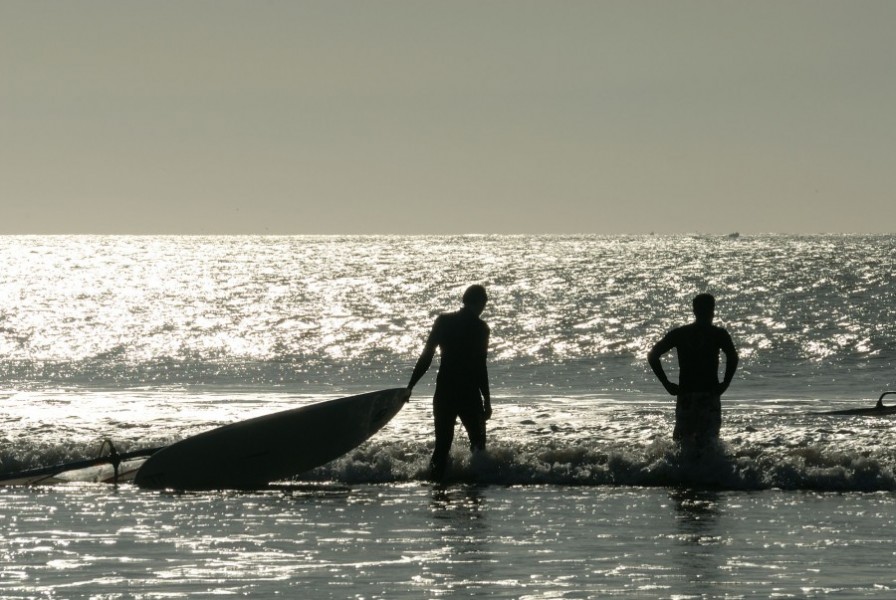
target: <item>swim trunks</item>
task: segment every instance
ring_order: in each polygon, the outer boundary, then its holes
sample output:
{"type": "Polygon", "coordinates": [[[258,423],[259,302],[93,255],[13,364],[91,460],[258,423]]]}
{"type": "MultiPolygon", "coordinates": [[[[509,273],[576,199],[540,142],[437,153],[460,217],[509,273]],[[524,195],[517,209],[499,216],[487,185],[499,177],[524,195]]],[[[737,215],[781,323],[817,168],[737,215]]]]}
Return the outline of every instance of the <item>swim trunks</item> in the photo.
{"type": "Polygon", "coordinates": [[[695,441],[700,444],[706,443],[712,439],[718,438],[721,425],[721,410],[720,395],[706,392],[694,392],[677,395],[675,415],[676,419],[673,435],[673,440],[684,441],[695,441]]]}

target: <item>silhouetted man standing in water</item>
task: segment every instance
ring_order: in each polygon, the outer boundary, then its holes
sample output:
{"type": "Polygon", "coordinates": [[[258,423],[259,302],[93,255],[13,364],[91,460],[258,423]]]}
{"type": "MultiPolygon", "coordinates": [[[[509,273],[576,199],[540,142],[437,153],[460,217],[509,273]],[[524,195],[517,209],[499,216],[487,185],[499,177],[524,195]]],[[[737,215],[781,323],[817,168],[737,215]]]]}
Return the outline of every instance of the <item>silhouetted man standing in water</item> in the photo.
{"type": "Polygon", "coordinates": [[[715,299],[709,294],[700,294],[693,299],[694,322],[670,331],[648,353],[648,363],[669,394],[677,396],[673,440],[695,442],[700,445],[718,437],[721,424],[721,411],[720,398],[730,385],[738,365],[738,355],[728,332],[723,328],[713,325],[715,299]],[[677,349],[679,365],[679,384],[671,383],[662,368],[661,356],[673,349],[677,349]],[[727,356],[724,379],[720,384],[718,376],[720,350],[727,356]]]}
{"type": "Polygon", "coordinates": [[[467,431],[472,451],[485,449],[486,440],[485,422],[492,414],[486,360],[490,329],[480,317],[487,302],[485,287],[473,284],[463,294],[463,306],[459,311],[440,315],[436,319],[408,385],[410,391],[430,367],[437,347],[441,350],[441,360],[433,402],[435,429],[435,447],[431,461],[431,479],[441,481],[444,476],[453,439],[456,421],[458,416],[467,431]]]}

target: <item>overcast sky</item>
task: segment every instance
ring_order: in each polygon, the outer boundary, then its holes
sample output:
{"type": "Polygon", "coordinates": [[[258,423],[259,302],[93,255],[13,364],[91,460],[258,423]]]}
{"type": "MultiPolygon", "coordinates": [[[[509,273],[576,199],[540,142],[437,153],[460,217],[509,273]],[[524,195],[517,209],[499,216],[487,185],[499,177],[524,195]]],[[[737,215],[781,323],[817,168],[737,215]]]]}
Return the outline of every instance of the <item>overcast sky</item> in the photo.
{"type": "Polygon", "coordinates": [[[197,1],[0,0],[0,233],[626,233],[895,232],[896,213],[896,2],[880,1],[530,1],[517,0],[197,1]]]}

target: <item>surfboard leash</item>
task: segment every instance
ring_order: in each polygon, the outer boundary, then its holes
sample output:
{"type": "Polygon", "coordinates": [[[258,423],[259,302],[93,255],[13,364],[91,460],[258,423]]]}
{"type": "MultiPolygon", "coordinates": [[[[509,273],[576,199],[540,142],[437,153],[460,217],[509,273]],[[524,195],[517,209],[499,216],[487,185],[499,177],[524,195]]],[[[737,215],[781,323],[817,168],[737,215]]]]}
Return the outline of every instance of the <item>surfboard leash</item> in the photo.
{"type": "Polygon", "coordinates": [[[883,404],[883,400],[885,396],[892,394],[896,394],[896,391],[887,391],[882,394],[881,395],[878,400],[876,406],[876,408],[880,409],[885,408],[883,404]]]}

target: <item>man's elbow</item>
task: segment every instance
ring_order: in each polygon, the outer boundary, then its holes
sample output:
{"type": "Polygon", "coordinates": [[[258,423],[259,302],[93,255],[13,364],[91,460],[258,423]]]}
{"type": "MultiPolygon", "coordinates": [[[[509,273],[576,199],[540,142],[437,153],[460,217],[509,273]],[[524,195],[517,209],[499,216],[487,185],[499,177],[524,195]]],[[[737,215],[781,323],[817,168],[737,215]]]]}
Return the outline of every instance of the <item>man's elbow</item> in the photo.
{"type": "Polygon", "coordinates": [[[732,372],[736,370],[739,364],[739,355],[735,352],[726,356],[726,369],[732,372]]]}

